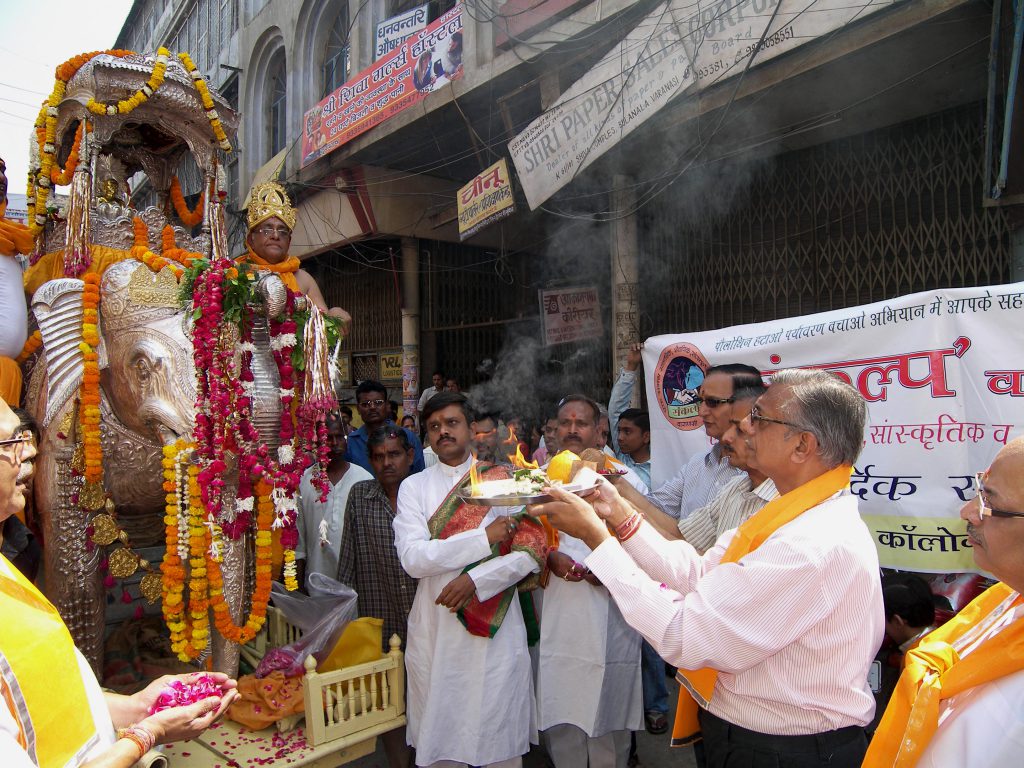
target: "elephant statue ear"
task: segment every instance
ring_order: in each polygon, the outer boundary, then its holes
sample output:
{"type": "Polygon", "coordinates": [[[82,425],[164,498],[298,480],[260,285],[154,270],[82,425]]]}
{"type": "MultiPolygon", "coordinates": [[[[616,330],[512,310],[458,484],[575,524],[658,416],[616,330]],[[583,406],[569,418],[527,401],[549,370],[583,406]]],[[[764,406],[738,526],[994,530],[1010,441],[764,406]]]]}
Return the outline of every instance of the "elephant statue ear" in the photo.
{"type": "Polygon", "coordinates": [[[35,293],[32,300],[32,310],[37,322],[46,354],[47,398],[43,426],[48,425],[53,418],[79,389],[82,379],[84,368],[83,354],[79,346],[83,339],[82,326],[84,281],[71,278],[60,278],[45,283],[35,293]]]}

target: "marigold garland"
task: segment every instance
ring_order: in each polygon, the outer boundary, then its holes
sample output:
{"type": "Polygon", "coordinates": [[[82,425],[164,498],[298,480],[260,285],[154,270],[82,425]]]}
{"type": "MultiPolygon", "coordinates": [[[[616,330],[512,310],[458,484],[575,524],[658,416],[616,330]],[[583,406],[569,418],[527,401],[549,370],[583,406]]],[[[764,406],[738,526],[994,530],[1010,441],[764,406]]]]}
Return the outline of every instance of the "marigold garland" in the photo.
{"type": "Polygon", "coordinates": [[[223,151],[228,152],[232,151],[232,146],[225,133],[208,88],[200,72],[187,52],[179,52],[178,57],[189,74],[197,91],[200,95],[203,107],[219,146],[223,151]]]}
{"type": "Polygon", "coordinates": [[[85,468],[84,475],[87,482],[101,483],[103,478],[102,451],[100,436],[100,376],[97,350],[99,343],[98,327],[99,285],[100,277],[95,273],[89,273],[83,276],[82,321],[82,340],[79,346],[83,356],[83,375],[79,397],[80,403],[79,418],[82,435],[85,468]]]}
{"type": "MultiPolygon", "coordinates": [[[[79,123],[75,136],[73,145],[66,165],[64,169],[61,169],[55,165],[50,170],[50,179],[55,186],[63,186],[70,183],[79,164],[83,129],[86,125],[86,121],[82,120],[79,123]]],[[[92,133],[92,126],[88,125],[87,132],[92,133]]]]}
{"type": "Polygon", "coordinates": [[[190,228],[195,226],[201,222],[204,214],[205,189],[201,194],[194,210],[190,210],[184,198],[178,177],[176,175],[172,177],[170,188],[170,197],[175,210],[183,224],[190,228]]]}
{"type": "Polygon", "coordinates": [[[20,365],[33,356],[42,344],[41,332],[37,329],[28,337],[21,352],[16,359],[16,363],[20,365]]]}
{"type": "Polygon", "coordinates": [[[58,106],[63,99],[68,81],[89,61],[99,55],[104,54],[122,58],[133,52],[127,50],[113,49],[79,54],[56,67],[54,88],[40,109],[34,125],[40,154],[40,165],[30,164],[26,194],[30,229],[34,238],[42,232],[46,220],[48,195],[53,184],[51,173],[55,159],[56,147],[55,137],[58,106]]]}
{"type": "Polygon", "coordinates": [[[170,55],[168,50],[162,46],[158,48],[156,61],[151,75],[148,81],[130,97],[113,104],[100,103],[91,97],[85,106],[95,114],[104,116],[127,115],[150,98],[159,88],[164,80],[168,60],[170,55]]]}

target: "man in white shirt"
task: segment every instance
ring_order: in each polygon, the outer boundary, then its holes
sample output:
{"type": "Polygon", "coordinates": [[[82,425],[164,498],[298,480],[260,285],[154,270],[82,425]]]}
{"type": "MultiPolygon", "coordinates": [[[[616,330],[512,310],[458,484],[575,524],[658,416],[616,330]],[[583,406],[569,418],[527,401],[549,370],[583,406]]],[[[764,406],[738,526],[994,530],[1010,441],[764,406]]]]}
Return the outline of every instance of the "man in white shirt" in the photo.
{"type": "Polygon", "coordinates": [[[742,421],[747,418],[755,402],[765,391],[765,386],[759,381],[756,386],[744,387],[736,390],[727,428],[721,439],[723,453],[733,467],[742,470],[741,474],[729,482],[711,502],[684,518],[676,519],[665,514],[644,499],[636,500],[634,504],[657,530],[669,540],[686,539],[701,555],[711,548],[721,535],[730,530],[736,528],[779,495],[774,482],[763,473],[749,464],[750,451],[741,430],[742,421]]]}
{"type": "Polygon", "coordinates": [[[864,728],[874,713],[874,700],[867,682],[869,667],[883,634],[884,616],[875,546],[848,488],[852,465],[862,448],[867,406],[856,389],[823,371],[781,370],[745,420],[742,428],[751,450],[750,463],[774,481],[781,495],[733,532],[726,533],[702,558],[688,542],[666,542],[610,484],[602,485],[595,503],[605,519],[601,519],[591,504],[555,488],[550,490],[556,501],[538,505],[531,512],[548,515],[553,525],[583,539],[594,550],[585,564],[606,585],[626,619],[670,662],[680,667],[682,688],[673,735],[675,744],[694,740],[702,729],[708,767],[722,768],[726,765],[853,768],[861,766],[866,746],[864,728]]]}
{"type": "MultiPolygon", "coordinates": [[[[624,768],[629,757],[630,731],[642,729],[643,702],[641,689],[639,633],[630,628],[600,582],[586,569],[582,562],[591,552],[585,543],[571,535],[560,535],[558,548],[547,555],[552,577],[544,593],[537,676],[538,722],[555,768],[624,768]]],[[[570,395],[561,401],[558,411],[558,446],[578,454],[597,445],[600,407],[583,395],[570,395]]],[[[637,488],[644,488],[642,481],[629,469],[623,479],[637,488]]]]}
{"type": "Polygon", "coordinates": [[[399,489],[394,541],[404,570],[419,581],[408,623],[408,647],[406,652],[408,740],[416,750],[416,765],[447,767],[455,765],[518,767],[535,736],[535,703],[525,621],[515,586],[541,569],[544,544],[543,530],[537,522],[515,516],[521,509],[479,507],[462,502],[457,493],[468,488],[472,438],[466,396],[444,391],[427,402],[422,417],[439,463],[405,479],[399,489]],[[530,542],[521,538],[530,526],[537,537],[530,542]]]}
{"type": "Polygon", "coordinates": [[[306,469],[300,481],[300,501],[297,525],[299,537],[296,553],[297,579],[299,584],[305,586],[309,574],[317,572],[335,579],[338,573],[344,516],[350,490],[356,483],[373,479],[372,475],[360,466],[347,461],[345,457],[348,447],[346,426],[338,413],[332,412],[327,419],[327,434],[329,461],[325,471],[330,488],[325,500],[321,502],[321,491],[313,482],[315,464],[306,469]]]}
{"type": "Polygon", "coordinates": [[[1016,438],[999,451],[988,470],[977,474],[977,496],[961,508],[976,565],[1001,580],[940,628],[925,636],[907,655],[905,667],[871,744],[864,766],[916,765],[920,768],[1001,768],[1020,764],[1024,738],[1024,606],[1020,597],[1024,586],[1024,438],[1016,438]]]}
{"type": "Polygon", "coordinates": [[[422,426],[422,414],[427,402],[435,395],[442,391],[444,387],[444,374],[440,371],[435,371],[432,375],[432,386],[423,390],[419,398],[417,410],[420,415],[420,422],[422,426]]]}
{"type": "MultiPolygon", "coordinates": [[[[675,476],[648,495],[648,500],[666,514],[677,519],[682,519],[714,499],[726,484],[742,472],[731,465],[721,443],[717,441],[707,452],[694,455],[675,476]]],[[[709,367],[698,391],[698,414],[702,419],[707,436],[712,440],[719,441],[729,425],[730,408],[735,401],[735,393],[739,388],[760,386],[762,382],[760,372],[752,366],[738,363],[709,367]]],[[[627,489],[622,490],[630,502],[636,499],[627,489]]]]}

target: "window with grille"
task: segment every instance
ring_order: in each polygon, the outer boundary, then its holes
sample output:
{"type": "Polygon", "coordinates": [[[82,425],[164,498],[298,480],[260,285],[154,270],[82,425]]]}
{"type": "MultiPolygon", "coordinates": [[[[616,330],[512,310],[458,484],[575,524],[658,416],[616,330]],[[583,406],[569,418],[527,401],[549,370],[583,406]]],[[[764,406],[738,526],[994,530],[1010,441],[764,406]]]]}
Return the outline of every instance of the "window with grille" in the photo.
{"type": "Polygon", "coordinates": [[[287,96],[285,62],[285,57],[282,50],[279,54],[275,54],[277,60],[272,68],[270,78],[269,138],[270,152],[268,156],[272,157],[285,148],[287,139],[287,96]]]}
{"type": "Polygon", "coordinates": [[[342,4],[341,9],[336,16],[327,37],[324,62],[322,69],[323,83],[322,96],[326,96],[342,85],[348,78],[350,48],[349,43],[349,22],[347,5],[342,4]]]}

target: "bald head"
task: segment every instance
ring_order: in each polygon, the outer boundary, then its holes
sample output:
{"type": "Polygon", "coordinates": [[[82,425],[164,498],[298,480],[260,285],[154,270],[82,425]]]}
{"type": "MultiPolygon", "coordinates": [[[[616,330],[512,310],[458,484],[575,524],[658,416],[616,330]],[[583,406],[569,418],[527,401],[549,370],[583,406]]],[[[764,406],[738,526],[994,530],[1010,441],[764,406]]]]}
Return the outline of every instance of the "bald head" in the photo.
{"type": "Polygon", "coordinates": [[[961,508],[961,517],[967,521],[967,532],[972,544],[975,561],[980,568],[993,574],[999,579],[1018,591],[1024,590],[1024,437],[1010,442],[999,451],[988,470],[982,477],[983,490],[981,494],[985,505],[993,513],[980,517],[981,505],[973,499],[961,508]]]}

